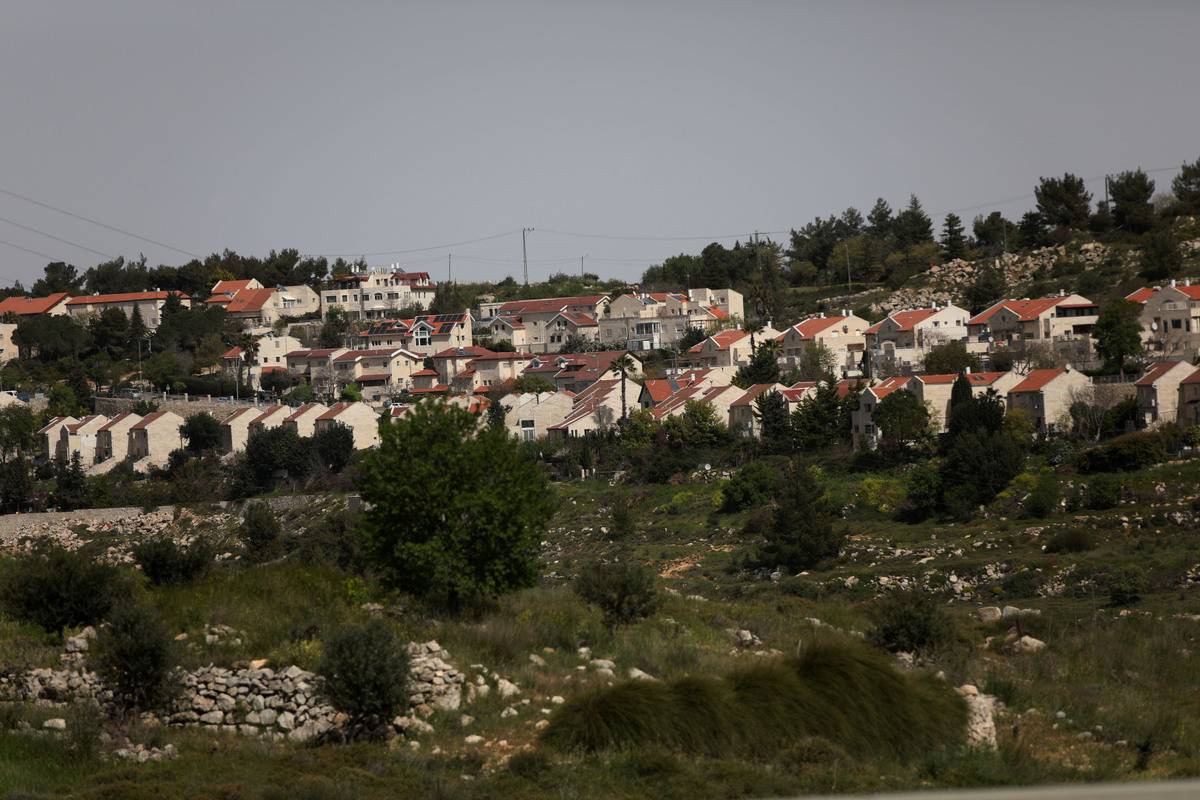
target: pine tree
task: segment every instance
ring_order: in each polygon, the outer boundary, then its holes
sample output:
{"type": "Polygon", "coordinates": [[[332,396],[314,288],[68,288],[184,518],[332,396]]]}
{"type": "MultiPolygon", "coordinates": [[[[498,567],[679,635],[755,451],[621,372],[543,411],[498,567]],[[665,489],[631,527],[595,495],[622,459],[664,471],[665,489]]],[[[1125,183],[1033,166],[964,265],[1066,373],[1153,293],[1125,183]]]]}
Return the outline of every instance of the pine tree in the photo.
{"type": "Polygon", "coordinates": [[[1141,168],[1133,171],[1125,171],[1110,179],[1109,187],[1112,200],[1112,213],[1117,226],[1134,233],[1142,233],[1152,229],[1154,222],[1154,211],[1151,201],[1155,187],[1155,183],[1141,168]]]}
{"type": "Polygon", "coordinates": [[[758,551],[756,559],[758,565],[771,568],[780,567],[792,573],[810,568],[826,558],[834,557],[840,552],[845,536],[834,529],[827,498],[811,472],[798,464],[792,464],[785,479],[782,495],[777,498],[775,511],[766,535],[766,542],[758,551]]]}
{"type": "Polygon", "coordinates": [[[942,253],[945,260],[961,259],[965,256],[967,249],[967,243],[961,218],[952,212],[946,215],[943,226],[941,242],[942,253]]]}
{"type": "Polygon", "coordinates": [[[925,212],[916,194],[910,196],[908,205],[896,218],[894,227],[897,240],[903,247],[907,247],[924,242],[933,240],[933,222],[925,212]]]}
{"type": "Polygon", "coordinates": [[[1040,178],[1035,193],[1038,211],[1049,226],[1081,230],[1087,227],[1091,195],[1087,190],[1082,179],[1070,173],[1065,173],[1062,178],[1040,178]]]}
{"type": "Polygon", "coordinates": [[[1200,213],[1200,157],[1195,162],[1182,164],[1180,172],[1172,181],[1172,191],[1181,207],[1182,212],[1195,214],[1200,213]]]}
{"type": "Polygon", "coordinates": [[[791,444],[791,430],[787,402],[779,392],[773,390],[759,395],[755,400],[755,414],[759,421],[761,440],[764,446],[770,450],[781,451],[789,449],[791,444]]]}
{"type": "Polygon", "coordinates": [[[877,238],[885,238],[892,234],[894,222],[892,208],[883,198],[878,198],[868,215],[866,232],[877,238]]]}

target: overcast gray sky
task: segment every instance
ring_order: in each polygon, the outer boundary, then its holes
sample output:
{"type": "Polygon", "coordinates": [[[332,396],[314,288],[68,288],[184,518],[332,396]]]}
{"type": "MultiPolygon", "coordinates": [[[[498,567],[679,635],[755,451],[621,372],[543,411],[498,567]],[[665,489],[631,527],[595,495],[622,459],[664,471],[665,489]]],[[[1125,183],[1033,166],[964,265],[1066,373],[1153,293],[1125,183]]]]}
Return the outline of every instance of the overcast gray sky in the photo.
{"type": "MultiPolygon", "coordinates": [[[[230,248],[255,255],[283,246],[326,255],[408,250],[509,233],[477,244],[368,258],[374,264],[394,261],[445,278],[447,252],[453,250],[457,279],[520,276],[521,227],[537,227],[529,239],[531,278],[579,268],[579,256],[590,254],[589,270],[629,278],[671,253],[698,250],[708,239],[755,230],[782,231],[853,204],[865,212],[878,195],[899,206],[915,191],[934,215],[984,204],[1018,216],[1032,201],[990,202],[1029,195],[1038,175],[1071,171],[1087,177],[1131,167],[1171,167],[1200,156],[1200,2],[657,2],[224,2],[3,0],[0,4],[0,136],[3,142],[0,187],[193,253],[230,248]],[[551,230],[621,237],[707,237],[692,241],[577,237],[551,230]]],[[[187,256],[0,194],[0,217],[108,254],[145,255],[154,263],[181,263],[187,256]]],[[[86,267],[102,257],[0,220],[0,240],[86,267]]],[[[31,280],[48,259],[3,244],[0,249],[1,278],[31,280]]],[[[1164,189],[1172,173],[1154,175],[1164,189]]]]}

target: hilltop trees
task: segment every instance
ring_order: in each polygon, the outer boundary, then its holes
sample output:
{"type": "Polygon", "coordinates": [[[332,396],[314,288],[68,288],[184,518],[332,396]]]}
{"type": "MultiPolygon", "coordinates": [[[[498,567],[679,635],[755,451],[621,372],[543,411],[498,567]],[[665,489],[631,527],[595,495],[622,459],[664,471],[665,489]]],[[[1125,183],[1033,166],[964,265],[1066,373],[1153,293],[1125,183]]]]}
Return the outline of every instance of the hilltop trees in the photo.
{"type": "Polygon", "coordinates": [[[1082,230],[1087,228],[1091,196],[1081,178],[1070,173],[1065,173],[1062,178],[1040,178],[1035,194],[1039,215],[1052,227],[1061,227],[1082,230]]]}
{"type": "Polygon", "coordinates": [[[1120,227],[1132,233],[1139,234],[1150,230],[1154,224],[1154,210],[1151,200],[1156,184],[1140,168],[1132,171],[1125,171],[1110,179],[1109,189],[1112,200],[1112,212],[1115,223],[1120,227]]]}
{"type": "Polygon", "coordinates": [[[951,212],[946,215],[943,225],[941,241],[942,255],[947,260],[962,258],[967,254],[967,243],[961,218],[951,212]]]}
{"type": "Polygon", "coordinates": [[[367,507],[362,530],[368,552],[386,584],[457,609],[535,583],[539,574],[536,555],[540,535],[555,507],[543,474],[514,439],[501,429],[478,426],[476,417],[462,408],[436,403],[420,403],[404,417],[381,425],[381,445],[364,459],[360,488],[367,507]]]}
{"type": "Polygon", "coordinates": [[[1176,198],[1181,211],[1185,213],[1200,214],[1200,157],[1196,161],[1182,164],[1180,173],[1172,180],[1172,191],[1176,198]]]}
{"type": "Polygon", "coordinates": [[[1103,308],[1093,329],[1092,335],[1096,340],[1096,350],[1105,360],[1110,369],[1124,374],[1126,363],[1143,352],[1140,317],[1141,309],[1138,304],[1128,300],[1120,299],[1103,308]]]}

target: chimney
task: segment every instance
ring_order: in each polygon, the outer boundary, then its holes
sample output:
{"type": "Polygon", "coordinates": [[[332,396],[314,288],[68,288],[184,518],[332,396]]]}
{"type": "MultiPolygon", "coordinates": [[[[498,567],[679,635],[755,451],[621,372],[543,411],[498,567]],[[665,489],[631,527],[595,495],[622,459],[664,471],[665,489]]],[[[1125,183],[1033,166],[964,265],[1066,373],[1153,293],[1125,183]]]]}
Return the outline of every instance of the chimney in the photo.
{"type": "Polygon", "coordinates": [[[1186,286],[1190,286],[1190,277],[1184,279],[1184,285],[1186,286]]]}
{"type": "Polygon", "coordinates": [[[971,367],[967,365],[964,369],[964,373],[967,375],[971,375],[971,367]]]}
{"type": "Polygon", "coordinates": [[[1170,288],[1175,288],[1176,286],[1176,281],[1173,277],[1169,283],[1170,288]]]}
{"type": "Polygon", "coordinates": [[[848,309],[843,309],[842,312],[842,317],[846,317],[850,316],[848,309]]]}
{"type": "Polygon", "coordinates": [[[1065,295],[1065,290],[1061,288],[1060,288],[1059,292],[1059,296],[1062,297],[1066,296],[1065,295]]]}

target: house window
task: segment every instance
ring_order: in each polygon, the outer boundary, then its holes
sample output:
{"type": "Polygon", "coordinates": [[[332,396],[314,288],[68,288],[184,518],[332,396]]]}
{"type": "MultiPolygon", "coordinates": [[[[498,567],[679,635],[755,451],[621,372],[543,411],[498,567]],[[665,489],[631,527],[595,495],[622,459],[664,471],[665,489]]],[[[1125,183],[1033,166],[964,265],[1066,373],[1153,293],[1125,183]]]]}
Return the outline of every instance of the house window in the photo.
{"type": "Polygon", "coordinates": [[[414,344],[417,346],[428,346],[430,343],[430,335],[428,331],[418,331],[414,333],[414,344]]]}
{"type": "Polygon", "coordinates": [[[326,296],[326,302],[331,303],[336,303],[337,301],[337,296],[335,295],[330,295],[326,296]]]}
{"type": "Polygon", "coordinates": [[[382,300],[383,298],[383,294],[378,292],[374,294],[374,299],[377,300],[382,300]]]}

